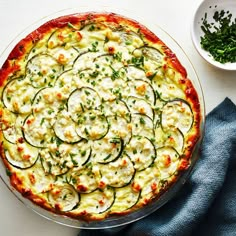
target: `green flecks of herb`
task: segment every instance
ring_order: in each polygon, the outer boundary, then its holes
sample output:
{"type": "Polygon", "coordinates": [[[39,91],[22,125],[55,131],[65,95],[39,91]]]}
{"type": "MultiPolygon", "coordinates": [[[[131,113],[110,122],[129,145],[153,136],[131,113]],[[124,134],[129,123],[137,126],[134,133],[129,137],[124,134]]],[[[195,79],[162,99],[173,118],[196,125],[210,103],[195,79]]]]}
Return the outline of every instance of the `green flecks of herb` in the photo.
{"type": "Polygon", "coordinates": [[[133,153],[134,155],[137,154],[137,149],[133,149],[133,153]]]}
{"type": "Polygon", "coordinates": [[[59,146],[64,142],[62,141],[58,138],[56,138],[56,141],[55,139],[57,146],[59,146]]]}
{"type": "Polygon", "coordinates": [[[40,126],[42,126],[45,120],[45,118],[42,118],[40,122],[40,126]]]}
{"type": "Polygon", "coordinates": [[[140,117],[140,124],[144,125],[146,123],[144,119],[142,118],[144,117],[140,117]]]}
{"type": "Polygon", "coordinates": [[[130,41],[126,41],[125,44],[127,45],[131,45],[133,43],[130,41]]]}
{"type": "Polygon", "coordinates": [[[94,31],[95,30],[95,26],[93,25],[91,25],[88,30],[90,31],[94,31]]]}
{"type": "Polygon", "coordinates": [[[140,56],[142,57],[133,57],[131,58],[131,62],[134,66],[139,67],[145,66],[144,65],[144,56],[140,56]]]}
{"type": "Polygon", "coordinates": [[[84,131],[87,136],[89,136],[89,133],[87,128],[84,128],[84,131]]]}
{"type": "Polygon", "coordinates": [[[94,71],[90,74],[89,75],[90,77],[95,78],[99,75],[99,72],[98,71],[94,71]]]}
{"type": "Polygon", "coordinates": [[[53,111],[55,110],[50,109],[46,112],[50,115],[55,112],[53,111]]]}
{"type": "Polygon", "coordinates": [[[113,154],[108,154],[103,160],[105,161],[109,159],[112,155],[113,154]]]}
{"type": "Polygon", "coordinates": [[[92,86],[95,86],[96,84],[95,80],[94,82],[93,80],[91,83],[92,86]]]}
{"type": "Polygon", "coordinates": [[[207,14],[206,12],[203,19],[202,17],[202,23],[201,28],[204,34],[200,39],[200,41],[202,48],[210,53],[215,60],[223,64],[229,62],[236,62],[236,19],[232,20],[232,14],[228,11],[220,10],[222,11],[215,11],[213,18],[214,22],[209,23],[207,14]]]}
{"type": "Polygon", "coordinates": [[[59,157],[60,155],[60,153],[57,149],[55,153],[56,157],[59,157]]]}
{"type": "Polygon", "coordinates": [[[123,61],[122,60],[122,52],[118,52],[113,54],[113,59],[117,60],[119,62],[123,61]]]}
{"type": "Polygon", "coordinates": [[[155,142],[155,138],[151,138],[150,140],[151,142],[155,142]]]}
{"type": "Polygon", "coordinates": [[[84,113],[85,111],[84,107],[82,103],[80,103],[80,104],[81,109],[84,113]]]}
{"type": "Polygon", "coordinates": [[[117,144],[121,142],[120,139],[121,138],[112,138],[110,141],[110,143],[117,144]]]}
{"type": "Polygon", "coordinates": [[[98,43],[96,40],[95,42],[91,44],[92,48],[89,48],[88,51],[91,52],[98,52],[97,45],[98,47],[98,43]]]}
{"type": "Polygon", "coordinates": [[[117,71],[111,66],[109,67],[112,69],[112,73],[111,78],[113,80],[118,79],[120,76],[119,71],[117,71]]]}
{"type": "Polygon", "coordinates": [[[52,79],[55,79],[55,75],[53,74],[52,74],[48,76],[52,79]]]}
{"type": "Polygon", "coordinates": [[[42,144],[46,141],[44,139],[40,141],[40,144],[42,144]]]}
{"type": "Polygon", "coordinates": [[[57,71],[54,69],[51,70],[55,73],[57,71]]]}
{"type": "Polygon", "coordinates": [[[69,22],[67,23],[69,24],[67,24],[69,28],[75,28],[74,25],[69,22]]]}
{"type": "Polygon", "coordinates": [[[7,101],[9,101],[10,103],[11,99],[11,96],[8,95],[7,97],[7,101]]]}
{"type": "Polygon", "coordinates": [[[91,115],[89,118],[91,119],[89,120],[95,120],[96,118],[96,116],[95,115],[91,115]]]}
{"type": "Polygon", "coordinates": [[[86,155],[87,151],[85,150],[84,149],[81,153],[81,156],[84,157],[86,155]]]}
{"type": "Polygon", "coordinates": [[[12,173],[7,167],[6,172],[7,176],[11,177],[12,173]]]}
{"type": "Polygon", "coordinates": [[[51,173],[52,169],[52,164],[49,160],[47,163],[48,167],[48,173],[51,173]]]}
{"type": "Polygon", "coordinates": [[[43,76],[42,72],[39,71],[37,74],[39,75],[37,76],[43,76]]]}
{"type": "Polygon", "coordinates": [[[104,41],[105,43],[109,42],[109,38],[107,37],[106,36],[104,41]]]}
{"type": "Polygon", "coordinates": [[[81,80],[83,77],[85,77],[85,74],[84,73],[80,73],[79,76],[81,80]]]}
{"type": "Polygon", "coordinates": [[[87,90],[84,91],[87,96],[91,95],[89,94],[91,93],[87,90]]]}

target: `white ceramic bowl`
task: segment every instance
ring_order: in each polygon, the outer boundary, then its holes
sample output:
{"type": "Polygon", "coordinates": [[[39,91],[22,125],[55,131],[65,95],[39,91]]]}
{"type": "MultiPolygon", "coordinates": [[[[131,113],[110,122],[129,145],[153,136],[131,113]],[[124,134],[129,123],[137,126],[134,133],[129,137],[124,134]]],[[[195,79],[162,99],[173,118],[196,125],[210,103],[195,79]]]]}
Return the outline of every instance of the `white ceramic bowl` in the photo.
{"type": "Polygon", "coordinates": [[[207,12],[207,21],[210,22],[214,22],[213,18],[214,12],[224,10],[225,12],[228,11],[233,14],[232,15],[232,19],[236,19],[236,1],[234,0],[203,0],[197,9],[194,15],[193,20],[191,27],[191,34],[193,43],[199,54],[208,62],[216,67],[227,70],[236,70],[236,62],[234,63],[225,63],[225,64],[218,62],[211,56],[209,52],[205,51],[201,46],[200,42],[202,38],[200,37],[204,35],[204,33],[201,28],[204,16],[207,12]]]}

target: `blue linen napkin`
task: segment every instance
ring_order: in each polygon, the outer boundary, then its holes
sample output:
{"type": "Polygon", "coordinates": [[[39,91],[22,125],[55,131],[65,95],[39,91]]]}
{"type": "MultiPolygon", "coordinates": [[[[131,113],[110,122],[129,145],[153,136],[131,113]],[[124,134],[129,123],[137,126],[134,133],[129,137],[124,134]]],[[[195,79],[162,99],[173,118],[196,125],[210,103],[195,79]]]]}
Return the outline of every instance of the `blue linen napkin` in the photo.
{"type": "Polygon", "coordinates": [[[128,236],[179,236],[190,235],[194,236],[201,235],[213,236],[224,235],[229,236],[236,235],[236,107],[230,99],[226,98],[223,102],[207,115],[206,124],[205,136],[203,140],[200,157],[191,176],[177,195],[169,202],[147,217],[141,220],[121,228],[117,228],[106,230],[81,230],[79,236],[119,235],[128,236]]]}

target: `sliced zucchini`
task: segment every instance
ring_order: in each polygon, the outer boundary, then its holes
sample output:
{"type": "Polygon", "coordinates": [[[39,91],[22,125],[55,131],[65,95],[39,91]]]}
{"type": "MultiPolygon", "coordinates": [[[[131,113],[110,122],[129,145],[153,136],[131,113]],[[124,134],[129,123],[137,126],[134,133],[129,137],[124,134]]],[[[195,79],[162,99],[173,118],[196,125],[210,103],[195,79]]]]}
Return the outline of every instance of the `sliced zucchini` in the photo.
{"type": "Polygon", "coordinates": [[[129,184],[133,178],[133,177],[135,173],[135,169],[130,159],[127,155],[123,155],[115,161],[114,162],[110,162],[107,164],[101,164],[100,169],[102,177],[104,181],[108,185],[112,187],[123,187],[129,184]]]}
{"type": "Polygon", "coordinates": [[[59,146],[58,151],[60,153],[60,157],[65,161],[67,162],[63,164],[66,165],[71,168],[72,167],[80,167],[86,164],[89,160],[90,159],[92,150],[91,147],[90,143],[84,140],[81,141],[81,142],[74,144],[68,144],[64,143],[59,146]]]}
{"type": "Polygon", "coordinates": [[[124,146],[123,140],[119,138],[115,137],[109,137],[109,134],[107,137],[106,135],[103,139],[93,142],[93,147],[92,145],[93,152],[93,156],[92,154],[93,160],[94,160],[99,163],[104,163],[104,164],[109,162],[114,161],[121,156],[124,146]]]}
{"type": "Polygon", "coordinates": [[[68,182],[69,183],[74,186],[74,187],[78,192],[83,193],[90,193],[97,189],[98,187],[98,181],[97,181],[100,177],[100,173],[98,173],[95,171],[94,170],[92,162],[87,162],[86,164],[81,167],[76,167],[74,168],[66,174],[66,178],[68,182]]]}
{"type": "Polygon", "coordinates": [[[4,106],[14,113],[23,114],[29,114],[31,111],[31,100],[34,95],[36,91],[27,81],[26,79],[22,80],[23,79],[14,79],[10,81],[9,81],[5,86],[2,93],[2,99],[4,106]]]}
{"type": "Polygon", "coordinates": [[[133,80],[128,82],[129,90],[129,96],[132,96],[144,99],[152,105],[155,105],[156,99],[154,90],[151,84],[143,80],[133,80]]]}
{"type": "Polygon", "coordinates": [[[166,146],[173,147],[180,155],[183,151],[184,147],[184,136],[182,132],[177,128],[178,129],[175,129],[165,130],[165,139],[164,146],[166,146]]]}
{"type": "Polygon", "coordinates": [[[127,104],[132,114],[133,113],[138,113],[146,115],[152,119],[153,121],[154,117],[154,112],[150,103],[149,103],[144,99],[132,96],[129,96],[127,100],[127,104]]]}
{"type": "Polygon", "coordinates": [[[81,201],[80,205],[78,209],[79,210],[83,211],[84,210],[89,213],[98,214],[100,214],[109,210],[113,204],[115,197],[115,193],[113,188],[107,188],[102,191],[101,190],[97,190],[89,194],[81,194],[81,201]]]}
{"type": "Polygon", "coordinates": [[[32,101],[32,108],[33,114],[49,120],[53,120],[59,110],[63,110],[66,106],[66,101],[67,97],[63,97],[63,94],[55,87],[47,87],[40,89],[35,95],[32,101]]]}
{"type": "Polygon", "coordinates": [[[129,156],[131,160],[134,164],[134,168],[138,171],[144,170],[145,169],[151,165],[154,161],[156,157],[156,151],[153,143],[148,138],[140,136],[133,136],[129,144],[126,146],[125,151],[128,156],[129,156]]]}
{"type": "Polygon", "coordinates": [[[139,47],[143,46],[144,43],[140,35],[137,33],[133,31],[130,30],[122,33],[121,32],[120,41],[121,39],[121,44],[126,47],[128,47],[129,51],[132,52],[135,48],[139,48],[139,47]]]}
{"type": "Polygon", "coordinates": [[[27,78],[31,83],[33,87],[38,88],[49,86],[49,87],[53,85],[55,81],[58,76],[62,72],[62,68],[60,64],[51,56],[48,54],[38,54],[31,58],[28,62],[26,66],[27,74],[27,78]]]}
{"type": "Polygon", "coordinates": [[[173,175],[176,171],[178,167],[180,159],[178,153],[173,147],[165,146],[164,147],[156,149],[156,158],[154,163],[159,170],[161,179],[166,179],[173,175]]]}
{"type": "Polygon", "coordinates": [[[76,129],[76,123],[71,119],[70,114],[65,110],[63,110],[58,113],[57,112],[56,121],[53,126],[54,131],[56,136],[61,140],[67,143],[75,143],[80,141],[83,139],[77,134],[76,129]]]}
{"type": "Polygon", "coordinates": [[[125,118],[128,121],[130,121],[131,117],[130,111],[127,105],[124,101],[116,99],[112,101],[107,101],[103,103],[102,104],[102,112],[103,110],[105,116],[117,116],[125,118]]]}
{"type": "Polygon", "coordinates": [[[51,34],[49,40],[48,38],[47,47],[49,49],[53,49],[57,47],[63,47],[67,49],[72,47],[73,46],[77,46],[80,40],[81,40],[81,36],[80,32],[75,29],[72,29],[68,27],[63,27],[65,28],[60,28],[55,31],[51,34]]]}
{"type": "Polygon", "coordinates": [[[94,60],[102,53],[98,52],[94,52],[86,51],[88,52],[83,52],[77,56],[77,57],[74,62],[73,69],[78,71],[82,71],[87,69],[94,68],[94,60]]]}
{"type": "Polygon", "coordinates": [[[133,135],[142,136],[146,137],[150,139],[154,138],[154,127],[152,119],[149,116],[138,113],[134,113],[136,114],[132,114],[131,122],[132,124],[132,131],[133,135]]]}
{"type": "Polygon", "coordinates": [[[3,116],[1,120],[2,121],[1,128],[2,131],[5,139],[11,143],[15,144],[17,141],[22,135],[22,128],[21,130],[25,117],[23,116],[17,115],[11,112],[6,109],[3,109],[3,116]],[[7,120],[4,119],[7,118],[7,120]]]}
{"type": "Polygon", "coordinates": [[[127,86],[126,82],[121,78],[119,77],[115,79],[112,78],[114,77],[105,77],[98,81],[98,85],[99,93],[102,99],[106,101],[111,101],[117,99],[121,100],[122,99],[124,95],[123,91],[127,86]]]}
{"type": "Polygon", "coordinates": [[[161,124],[163,128],[164,129],[177,128],[184,134],[186,134],[191,128],[193,124],[193,114],[190,106],[185,100],[175,99],[177,100],[170,101],[163,107],[161,117],[161,124]]]}
{"type": "Polygon", "coordinates": [[[51,190],[53,185],[55,181],[55,178],[51,175],[47,175],[45,178],[45,172],[42,166],[40,158],[38,158],[36,162],[31,168],[24,170],[25,174],[24,176],[27,177],[27,175],[31,186],[31,190],[35,192],[36,193],[45,193],[51,190]]]}
{"type": "Polygon", "coordinates": [[[24,119],[23,130],[23,135],[26,141],[31,145],[35,147],[42,148],[46,147],[51,141],[54,136],[54,133],[52,128],[48,120],[43,117],[37,116],[31,114],[24,119]]]}
{"type": "Polygon", "coordinates": [[[95,110],[91,110],[85,112],[77,118],[77,122],[76,131],[78,135],[79,136],[85,139],[94,140],[98,140],[104,137],[107,133],[109,129],[109,127],[107,119],[101,112],[95,110]]]}
{"type": "Polygon", "coordinates": [[[57,88],[65,95],[63,96],[69,97],[70,94],[77,88],[79,88],[85,85],[81,79],[79,79],[80,77],[79,72],[72,69],[64,71],[62,74],[60,74],[56,81],[55,86],[57,88]]]}
{"type": "Polygon", "coordinates": [[[26,169],[32,167],[36,162],[38,158],[39,154],[39,153],[38,149],[24,142],[15,144],[10,143],[6,141],[3,145],[4,145],[5,155],[7,161],[13,166],[20,169],[26,169]]]}
{"type": "Polygon", "coordinates": [[[128,185],[122,188],[116,188],[115,191],[115,200],[111,208],[111,212],[115,214],[118,213],[122,213],[127,210],[134,206],[138,201],[139,200],[141,191],[135,191],[133,190],[131,185],[128,185]]]}
{"type": "Polygon", "coordinates": [[[123,141],[125,146],[129,142],[132,136],[132,127],[131,123],[128,122],[125,118],[117,116],[109,116],[108,119],[109,127],[109,131],[107,135],[107,137],[115,138],[114,137],[124,140],[123,141]]]}
{"type": "Polygon", "coordinates": [[[132,188],[136,191],[141,191],[141,195],[142,197],[146,197],[149,193],[158,191],[160,179],[160,173],[158,169],[154,166],[150,166],[142,171],[136,172],[132,185],[132,188]]]}
{"type": "Polygon", "coordinates": [[[65,183],[61,184],[54,184],[53,189],[48,192],[48,199],[52,207],[55,208],[56,211],[60,211],[65,212],[73,210],[74,208],[78,206],[80,199],[79,195],[71,185],[65,183]]]}
{"type": "Polygon", "coordinates": [[[125,66],[126,77],[130,80],[144,80],[148,82],[149,82],[149,79],[146,78],[146,74],[144,70],[140,68],[135,67],[135,66],[130,65],[126,67],[125,66]]]}
{"type": "Polygon", "coordinates": [[[101,103],[100,98],[98,94],[94,89],[87,87],[82,87],[82,88],[74,90],[70,95],[68,99],[68,111],[71,115],[72,119],[76,122],[78,122],[78,120],[85,111],[90,110],[96,110],[100,107],[101,103]]]}

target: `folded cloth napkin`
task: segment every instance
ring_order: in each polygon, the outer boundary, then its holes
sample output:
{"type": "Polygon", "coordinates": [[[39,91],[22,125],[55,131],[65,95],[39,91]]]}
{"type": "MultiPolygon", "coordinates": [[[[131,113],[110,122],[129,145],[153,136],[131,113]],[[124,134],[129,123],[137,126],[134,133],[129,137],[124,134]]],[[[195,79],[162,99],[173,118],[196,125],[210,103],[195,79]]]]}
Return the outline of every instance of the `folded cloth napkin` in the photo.
{"type": "Polygon", "coordinates": [[[107,235],[140,236],[164,236],[205,235],[210,236],[225,235],[227,236],[236,235],[236,107],[230,99],[227,98],[211,112],[206,116],[206,125],[205,134],[202,145],[200,157],[190,178],[176,196],[172,200],[150,215],[141,220],[121,228],[108,229],[104,230],[81,230],[78,236],[107,235]]]}

